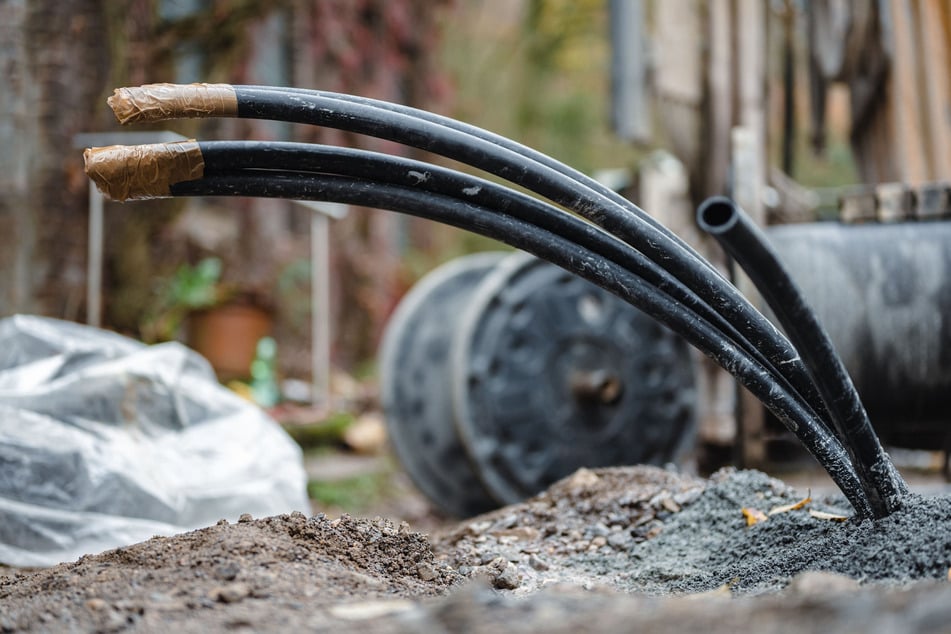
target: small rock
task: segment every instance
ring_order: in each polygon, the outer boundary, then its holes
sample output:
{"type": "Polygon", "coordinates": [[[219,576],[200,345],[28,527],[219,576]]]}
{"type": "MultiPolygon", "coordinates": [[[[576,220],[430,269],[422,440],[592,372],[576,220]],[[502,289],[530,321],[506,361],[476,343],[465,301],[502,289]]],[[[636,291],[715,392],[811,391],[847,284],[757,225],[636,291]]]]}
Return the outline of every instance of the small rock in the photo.
{"type": "Polygon", "coordinates": [[[242,513],[238,519],[238,523],[248,523],[253,521],[253,516],[249,513],[242,513]]]}
{"type": "Polygon", "coordinates": [[[436,578],[437,574],[435,569],[430,564],[422,563],[417,566],[417,573],[420,578],[424,581],[431,581],[436,578]]]}
{"type": "Polygon", "coordinates": [[[820,596],[851,591],[858,589],[859,585],[858,581],[846,575],[823,571],[805,571],[794,577],[786,589],[787,593],[803,596],[820,596]]]}
{"type": "Polygon", "coordinates": [[[703,493],[704,489],[703,487],[698,487],[675,494],[672,498],[674,502],[681,506],[692,503],[703,493]]]}
{"type": "Polygon", "coordinates": [[[216,523],[216,525],[221,526],[225,526],[229,525],[229,523],[227,519],[219,519],[216,523]]]}
{"type": "Polygon", "coordinates": [[[85,604],[88,609],[95,611],[100,611],[107,608],[107,602],[100,598],[92,598],[87,600],[85,604]]]}
{"type": "Polygon", "coordinates": [[[504,589],[513,590],[519,586],[520,580],[517,566],[507,561],[504,568],[493,580],[493,586],[498,589],[504,589]]]}
{"type": "Polygon", "coordinates": [[[209,593],[209,598],[224,603],[235,603],[251,595],[251,589],[246,583],[234,583],[213,588],[209,593]]]}
{"type": "Polygon", "coordinates": [[[680,511],[681,507],[671,498],[667,497],[662,499],[661,503],[662,507],[671,513],[676,513],[680,511]]]}
{"type": "Polygon", "coordinates": [[[607,539],[602,536],[597,536],[592,539],[590,543],[594,547],[599,548],[607,544],[607,539]]]}
{"type": "Polygon", "coordinates": [[[541,532],[536,528],[529,526],[518,526],[496,531],[493,534],[501,541],[532,541],[540,538],[541,532]]]}
{"type": "Polygon", "coordinates": [[[564,485],[568,490],[573,491],[588,489],[598,484],[601,480],[599,476],[592,471],[586,468],[580,468],[565,481],[564,485]]]}
{"type": "Polygon", "coordinates": [[[481,553],[479,560],[479,565],[493,565],[496,561],[500,560],[505,561],[497,552],[490,551],[488,552],[481,553]]]}
{"type": "Polygon", "coordinates": [[[234,563],[228,563],[217,567],[214,573],[215,578],[224,581],[233,581],[238,575],[240,571],[240,567],[234,563]]]}
{"type": "Polygon", "coordinates": [[[610,534],[610,529],[604,524],[599,522],[594,525],[590,527],[589,532],[591,537],[605,537],[610,534]]]}
{"type": "Polygon", "coordinates": [[[663,530],[663,526],[659,523],[652,526],[645,534],[645,538],[649,540],[659,535],[663,530]]]}
{"type": "Polygon", "coordinates": [[[531,567],[536,570],[540,571],[544,571],[550,569],[550,565],[538,556],[533,554],[529,557],[528,562],[531,567]]]}

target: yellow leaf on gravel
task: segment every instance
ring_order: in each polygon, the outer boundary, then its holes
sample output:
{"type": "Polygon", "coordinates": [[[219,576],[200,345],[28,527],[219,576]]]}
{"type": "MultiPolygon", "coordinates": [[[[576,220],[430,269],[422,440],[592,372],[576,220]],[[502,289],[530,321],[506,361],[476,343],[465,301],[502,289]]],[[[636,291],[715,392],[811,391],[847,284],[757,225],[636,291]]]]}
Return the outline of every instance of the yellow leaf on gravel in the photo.
{"type": "Polygon", "coordinates": [[[797,502],[788,505],[778,506],[771,509],[768,513],[769,516],[788,512],[801,509],[811,502],[811,490],[805,498],[797,502]]]}
{"type": "Polygon", "coordinates": [[[744,507],[742,509],[742,513],[746,520],[747,526],[752,526],[760,522],[767,520],[768,518],[766,514],[759,510],[754,508],[744,507]]]}

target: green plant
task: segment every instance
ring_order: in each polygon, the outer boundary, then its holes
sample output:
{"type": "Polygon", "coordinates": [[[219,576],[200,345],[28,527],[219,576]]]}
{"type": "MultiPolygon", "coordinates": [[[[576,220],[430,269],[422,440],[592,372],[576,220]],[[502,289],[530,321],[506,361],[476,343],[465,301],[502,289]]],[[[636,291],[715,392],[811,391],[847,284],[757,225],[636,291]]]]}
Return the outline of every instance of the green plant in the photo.
{"type": "Polygon", "coordinates": [[[336,480],[310,480],[307,486],[308,496],[320,506],[326,508],[340,509],[344,512],[359,513],[369,508],[383,497],[389,487],[388,480],[388,474],[381,472],[373,472],[336,480]]]}
{"type": "Polygon", "coordinates": [[[194,265],[184,264],[175,271],[174,275],[160,286],[156,303],[140,328],[143,340],[149,343],[172,340],[178,335],[183,321],[190,312],[212,307],[226,300],[231,296],[231,292],[221,285],[222,264],[220,258],[208,257],[194,265]]]}

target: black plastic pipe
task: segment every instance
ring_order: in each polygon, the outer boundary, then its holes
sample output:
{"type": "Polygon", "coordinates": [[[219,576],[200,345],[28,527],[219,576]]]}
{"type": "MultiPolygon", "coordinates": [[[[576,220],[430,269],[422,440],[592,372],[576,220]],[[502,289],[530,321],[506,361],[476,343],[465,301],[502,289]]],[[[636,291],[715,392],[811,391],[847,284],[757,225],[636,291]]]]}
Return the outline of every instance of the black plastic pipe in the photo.
{"type": "Polygon", "coordinates": [[[769,371],[752,360],[721,332],[698,320],[680,304],[620,266],[577,244],[511,216],[452,197],[376,181],[329,175],[246,170],[208,175],[201,179],[171,185],[170,194],[177,196],[200,196],[217,195],[273,197],[320,200],[381,208],[439,221],[496,239],[545,259],[619,296],[678,333],[729,371],[793,432],[827,471],[855,508],[859,516],[867,517],[871,509],[844,447],[810,413],[779,389],[769,371]]]}
{"type": "MultiPolygon", "coordinates": [[[[728,336],[740,347],[764,367],[770,367],[770,363],[758,348],[752,345],[722,316],[667,271],[639,252],[592,224],[581,221],[557,207],[490,181],[443,167],[405,158],[356,149],[300,143],[245,141],[203,141],[198,143],[204,160],[206,173],[223,170],[248,169],[272,169],[300,172],[310,172],[369,178],[391,184],[404,185],[465,200],[481,206],[517,214],[520,219],[558,234],[597,253],[634,273],[655,287],[664,291],[728,336]]],[[[781,374],[777,378],[788,392],[796,391],[781,374]]]]}
{"type": "Polygon", "coordinates": [[[231,103],[224,110],[209,102],[181,105],[189,100],[181,94],[190,90],[197,94],[205,88],[173,85],[123,89],[143,93],[150,107],[156,97],[170,107],[152,108],[148,120],[180,117],[225,116],[278,120],[331,127],[382,138],[433,152],[473,166],[525,187],[587,218],[634,247],[670,272],[726,318],[749,342],[769,359],[774,376],[783,376],[824,419],[826,414],[823,402],[794,349],[778,330],[702,258],[634,205],[599,185],[590,186],[590,180],[551,158],[480,129],[427,113],[421,118],[418,111],[385,102],[306,90],[251,86],[211,86],[234,91],[235,111],[230,111],[231,103]]]}
{"type": "Polygon", "coordinates": [[[882,517],[900,508],[907,491],[907,486],[882,447],[847,371],[825,330],[765,236],[735,202],[725,197],[715,197],[707,200],[698,208],[697,219],[701,228],[713,236],[749,277],[801,355],[830,413],[835,432],[848,451],[876,517],[882,517]]]}
{"type": "Polygon", "coordinates": [[[135,89],[120,89],[113,99],[118,103],[130,96],[123,116],[117,115],[123,122],[184,117],[231,116],[271,119],[328,126],[380,137],[435,152],[480,168],[517,183],[570,209],[599,224],[662,266],[727,318],[736,329],[744,333],[749,343],[764,350],[771,363],[766,369],[776,388],[784,375],[816,412],[827,413],[822,399],[791,344],[723,278],[711,270],[708,264],[677,240],[612,199],[542,163],[482,138],[398,112],[301,91],[220,85],[200,85],[188,86],[160,85],[135,89]]]}

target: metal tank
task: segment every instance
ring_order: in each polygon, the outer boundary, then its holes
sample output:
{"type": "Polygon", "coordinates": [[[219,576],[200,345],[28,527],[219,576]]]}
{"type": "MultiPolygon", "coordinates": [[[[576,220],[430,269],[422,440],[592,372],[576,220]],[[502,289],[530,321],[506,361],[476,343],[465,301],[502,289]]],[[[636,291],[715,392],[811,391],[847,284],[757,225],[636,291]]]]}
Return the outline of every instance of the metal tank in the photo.
{"type": "Polygon", "coordinates": [[[884,444],[921,449],[948,449],[951,445],[951,222],[876,223],[855,225],[825,222],[770,227],[766,234],[829,333],[860,394],[871,419],[884,444]]]}

